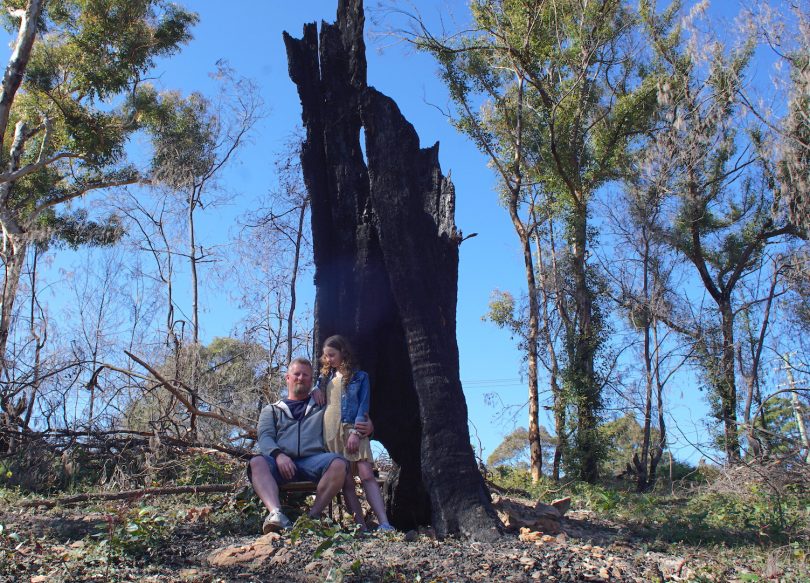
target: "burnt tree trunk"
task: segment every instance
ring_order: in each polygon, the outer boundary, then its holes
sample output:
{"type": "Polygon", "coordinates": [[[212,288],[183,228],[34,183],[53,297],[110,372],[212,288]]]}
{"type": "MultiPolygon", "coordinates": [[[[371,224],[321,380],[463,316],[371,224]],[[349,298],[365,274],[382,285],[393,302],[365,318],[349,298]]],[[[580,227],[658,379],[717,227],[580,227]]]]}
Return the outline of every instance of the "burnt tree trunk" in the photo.
{"type": "Polygon", "coordinates": [[[466,404],[460,384],[456,332],[456,309],[459,238],[454,225],[454,189],[442,174],[438,163],[438,144],[421,150],[417,134],[391,99],[367,86],[362,0],[339,0],[337,23],[322,25],[319,39],[315,23],[305,25],[302,40],[284,35],[291,77],[298,87],[306,136],[301,156],[305,182],[311,199],[316,292],[315,339],[318,350],[327,336],[339,333],[352,339],[362,367],[372,378],[371,414],[378,438],[399,468],[387,496],[389,518],[402,530],[430,522],[439,536],[458,534],[481,540],[497,538],[500,526],[470,446],[466,404]],[[360,145],[361,129],[365,132],[367,164],[360,145]]]}

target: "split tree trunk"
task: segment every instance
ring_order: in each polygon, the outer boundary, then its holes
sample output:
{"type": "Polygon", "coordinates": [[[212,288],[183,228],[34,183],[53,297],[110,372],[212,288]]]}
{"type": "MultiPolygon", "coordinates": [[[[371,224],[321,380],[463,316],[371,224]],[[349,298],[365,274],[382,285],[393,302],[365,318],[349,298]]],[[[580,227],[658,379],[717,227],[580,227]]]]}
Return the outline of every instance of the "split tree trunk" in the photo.
{"type": "Polygon", "coordinates": [[[323,24],[319,40],[315,24],[306,24],[300,41],[284,33],[291,79],[296,83],[302,103],[306,137],[301,156],[305,182],[311,198],[313,241],[316,275],[315,338],[318,348],[329,334],[346,334],[354,343],[362,367],[372,378],[371,414],[378,438],[399,467],[395,483],[389,485],[388,507],[390,520],[402,530],[431,522],[439,536],[458,534],[480,540],[495,539],[501,528],[470,446],[466,405],[460,383],[456,337],[456,308],[459,236],[454,226],[454,191],[451,183],[442,176],[438,161],[438,144],[422,150],[414,128],[403,118],[393,100],[366,85],[363,0],[339,0],[337,24],[323,24]],[[360,145],[361,129],[365,131],[367,164],[360,145]]]}

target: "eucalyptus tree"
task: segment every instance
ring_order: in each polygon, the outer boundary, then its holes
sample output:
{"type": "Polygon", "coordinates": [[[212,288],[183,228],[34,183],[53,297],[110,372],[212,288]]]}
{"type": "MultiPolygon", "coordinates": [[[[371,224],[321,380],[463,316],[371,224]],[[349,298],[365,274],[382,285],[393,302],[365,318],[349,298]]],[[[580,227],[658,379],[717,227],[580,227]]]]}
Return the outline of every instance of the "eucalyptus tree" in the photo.
{"type": "Polygon", "coordinates": [[[6,350],[22,267],[31,246],[59,238],[72,245],[109,243],[122,234],[120,222],[114,215],[92,220],[86,213],[67,210],[71,202],[90,192],[137,183],[145,178],[128,160],[125,144],[139,128],[139,110],[144,101],[131,98],[157,58],[173,54],[190,38],[190,29],[197,19],[195,15],[164,0],[18,0],[4,3],[6,29],[17,34],[0,89],[0,141],[4,168],[0,178],[0,224],[2,228],[3,293],[0,314],[0,374],[9,377],[6,350]]]}
{"type": "Polygon", "coordinates": [[[596,364],[604,344],[604,318],[598,299],[601,283],[589,260],[592,230],[589,224],[593,196],[600,187],[623,176],[626,155],[634,136],[645,127],[656,104],[655,83],[638,64],[644,60],[637,43],[637,18],[627,3],[617,0],[589,3],[573,0],[475,0],[470,3],[474,25],[467,31],[443,38],[432,35],[421,23],[413,41],[436,57],[455,106],[453,121],[460,132],[466,133],[489,158],[496,171],[499,190],[523,249],[529,305],[529,327],[526,346],[529,369],[530,435],[533,468],[540,463],[536,362],[539,323],[536,279],[530,244],[537,225],[532,207],[549,199],[557,217],[563,218],[566,249],[564,301],[555,306],[566,332],[562,389],[572,409],[575,429],[567,465],[583,479],[595,482],[602,448],[597,430],[602,404],[602,380],[596,364]]]}
{"type": "Polygon", "coordinates": [[[713,414],[723,427],[722,446],[730,464],[740,460],[737,369],[735,363],[739,314],[762,304],[770,306],[767,296],[741,301],[741,285],[747,278],[756,277],[769,262],[772,247],[799,233],[781,209],[779,195],[766,163],[756,148],[761,139],[760,128],[746,125],[742,95],[755,45],[751,36],[738,46],[728,47],[715,40],[702,38],[692,27],[663,34],[662,17],[655,15],[649,2],[644,3],[644,12],[654,46],[667,77],[658,87],[664,125],[656,136],[655,146],[666,192],[669,196],[660,234],[693,268],[697,281],[712,302],[703,306],[684,288],[680,303],[692,307],[692,313],[658,315],[694,341],[695,352],[709,388],[713,414]]]}

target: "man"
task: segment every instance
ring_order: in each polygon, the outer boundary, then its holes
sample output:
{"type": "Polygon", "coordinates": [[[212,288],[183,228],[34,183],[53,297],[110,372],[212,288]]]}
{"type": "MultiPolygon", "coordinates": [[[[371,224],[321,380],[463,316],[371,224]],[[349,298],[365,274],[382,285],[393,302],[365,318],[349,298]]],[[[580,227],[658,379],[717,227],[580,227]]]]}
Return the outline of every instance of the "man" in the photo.
{"type": "MultiPolygon", "coordinates": [[[[269,512],[262,529],[264,533],[291,528],[292,522],[282,513],[279,495],[279,484],[295,481],[311,481],[317,483],[316,498],[309,512],[311,517],[318,517],[329,502],[344,485],[348,474],[348,462],[338,454],[327,452],[323,442],[323,415],[325,407],[310,397],[313,381],[313,369],[309,360],[298,356],[290,363],[285,378],[288,394],[287,398],[262,408],[258,424],[258,443],[262,455],[253,457],[250,461],[250,473],[253,487],[269,512]]],[[[367,426],[362,428],[369,432],[371,428],[367,426]]]]}

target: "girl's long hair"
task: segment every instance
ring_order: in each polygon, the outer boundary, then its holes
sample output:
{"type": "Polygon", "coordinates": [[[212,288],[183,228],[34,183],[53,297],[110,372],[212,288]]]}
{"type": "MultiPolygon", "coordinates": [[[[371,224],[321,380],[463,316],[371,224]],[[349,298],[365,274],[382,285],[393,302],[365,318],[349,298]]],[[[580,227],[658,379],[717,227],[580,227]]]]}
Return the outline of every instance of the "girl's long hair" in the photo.
{"type": "MultiPolygon", "coordinates": [[[[334,335],[327,338],[324,343],[324,348],[328,347],[337,350],[341,353],[342,361],[338,369],[343,378],[344,386],[348,384],[357,369],[355,355],[350,343],[346,338],[340,335],[334,335]]],[[[323,354],[321,357],[321,375],[327,377],[332,371],[327,359],[323,354]]]]}

